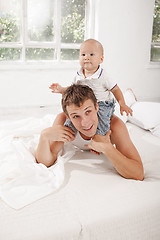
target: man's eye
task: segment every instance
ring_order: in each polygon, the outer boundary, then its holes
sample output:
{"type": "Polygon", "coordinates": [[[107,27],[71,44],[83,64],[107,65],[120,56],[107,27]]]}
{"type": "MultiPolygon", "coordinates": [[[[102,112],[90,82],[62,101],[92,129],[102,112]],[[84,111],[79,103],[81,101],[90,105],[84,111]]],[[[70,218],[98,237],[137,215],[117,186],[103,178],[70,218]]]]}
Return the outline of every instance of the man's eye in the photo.
{"type": "Polygon", "coordinates": [[[75,119],[79,117],[80,116],[76,115],[72,117],[75,119]]]}
{"type": "Polygon", "coordinates": [[[86,112],[87,114],[91,113],[91,110],[89,110],[86,112]]]}

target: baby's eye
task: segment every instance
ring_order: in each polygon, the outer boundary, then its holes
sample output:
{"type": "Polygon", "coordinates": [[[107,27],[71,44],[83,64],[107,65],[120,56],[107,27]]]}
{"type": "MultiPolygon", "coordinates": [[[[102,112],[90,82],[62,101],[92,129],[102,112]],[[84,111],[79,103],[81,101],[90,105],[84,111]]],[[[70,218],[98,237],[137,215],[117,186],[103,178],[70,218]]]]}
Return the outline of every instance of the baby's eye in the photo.
{"type": "Polygon", "coordinates": [[[85,56],[85,54],[82,54],[82,56],[85,56]]]}
{"type": "Polygon", "coordinates": [[[94,56],[93,52],[92,54],[91,52],[90,56],[94,56]]]}

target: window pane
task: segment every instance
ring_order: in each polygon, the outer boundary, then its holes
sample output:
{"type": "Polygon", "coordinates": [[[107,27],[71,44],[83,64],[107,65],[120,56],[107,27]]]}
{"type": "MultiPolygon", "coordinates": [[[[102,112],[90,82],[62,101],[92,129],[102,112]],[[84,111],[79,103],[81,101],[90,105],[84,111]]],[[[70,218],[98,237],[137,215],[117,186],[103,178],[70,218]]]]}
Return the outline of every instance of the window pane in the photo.
{"type": "Polygon", "coordinates": [[[38,48],[27,48],[26,51],[26,60],[53,60],[55,59],[54,55],[55,51],[54,49],[38,48]]]}
{"type": "Polygon", "coordinates": [[[151,49],[151,61],[160,62],[160,46],[155,47],[157,46],[153,46],[151,49]]]}
{"type": "Polygon", "coordinates": [[[160,2],[159,0],[155,0],[154,16],[153,28],[152,41],[153,42],[159,42],[160,44],[160,2]]]}
{"type": "Polygon", "coordinates": [[[13,48],[0,48],[0,61],[12,60],[12,61],[16,60],[20,60],[21,54],[21,49],[13,48]]]}
{"type": "Polygon", "coordinates": [[[153,29],[152,36],[151,55],[151,61],[160,62],[160,0],[155,0],[154,13],[153,29]]]}
{"type": "Polygon", "coordinates": [[[61,49],[61,59],[64,60],[77,60],[79,57],[79,49],[61,49]]]}
{"type": "Polygon", "coordinates": [[[44,60],[48,61],[57,60],[77,60],[79,56],[79,51],[77,48],[84,40],[86,28],[85,29],[86,18],[86,14],[87,0],[0,0],[0,61],[11,61],[20,60],[24,62],[27,61],[40,61],[44,60]]]}
{"type": "Polygon", "coordinates": [[[20,0],[0,0],[0,42],[15,42],[20,41],[20,0]]]}
{"type": "Polygon", "coordinates": [[[85,0],[62,0],[62,8],[61,27],[61,41],[64,43],[80,43],[84,40],[85,30],[85,0]]]}
{"type": "Polygon", "coordinates": [[[54,39],[54,24],[53,26],[54,19],[53,21],[54,15],[54,7],[55,1],[53,0],[28,0],[28,37],[30,41],[53,41],[54,39]]]}

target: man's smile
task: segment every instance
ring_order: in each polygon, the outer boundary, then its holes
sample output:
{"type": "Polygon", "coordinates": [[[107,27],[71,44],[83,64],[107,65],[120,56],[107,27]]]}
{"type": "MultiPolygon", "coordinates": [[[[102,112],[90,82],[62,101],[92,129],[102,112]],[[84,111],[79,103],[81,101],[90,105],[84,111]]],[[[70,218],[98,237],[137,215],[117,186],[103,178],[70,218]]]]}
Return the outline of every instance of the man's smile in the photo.
{"type": "Polygon", "coordinates": [[[93,125],[90,126],[92,127],[87,128],[83,128],[84,131],[90,131],[93,127],[93,125]]]}

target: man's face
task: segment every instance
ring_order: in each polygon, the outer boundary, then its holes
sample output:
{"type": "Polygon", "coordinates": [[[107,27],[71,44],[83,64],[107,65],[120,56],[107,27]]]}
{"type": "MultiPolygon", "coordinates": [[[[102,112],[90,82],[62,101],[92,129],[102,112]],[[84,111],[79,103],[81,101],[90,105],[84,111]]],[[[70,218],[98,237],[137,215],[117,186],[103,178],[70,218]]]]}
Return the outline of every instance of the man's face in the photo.
{"type": "Polygon", "coordinates": [[[98,118],[97,114],[98,110],[98,103],[96,109],[91,99],[89,99],[85,101],[79,107],[73,104],[69,105],[66,109],[68,113],[68,116],[70,120],[73,124],[76,129],[80,132],[81,136],[85,139],[89,139],[95,135],[96,133],[97,128],[98,124],[98,118]]]}

